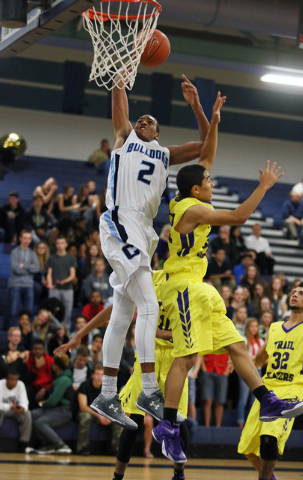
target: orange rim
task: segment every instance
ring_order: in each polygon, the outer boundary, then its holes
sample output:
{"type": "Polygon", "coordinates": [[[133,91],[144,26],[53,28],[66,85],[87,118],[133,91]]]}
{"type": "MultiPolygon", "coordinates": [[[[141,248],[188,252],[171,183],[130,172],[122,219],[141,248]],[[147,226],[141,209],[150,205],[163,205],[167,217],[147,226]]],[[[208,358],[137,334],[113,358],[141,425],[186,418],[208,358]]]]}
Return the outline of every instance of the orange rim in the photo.
{"type": "MultiPolygon", "coordinates": [[[[99,12],[92,9],[90,9],[80,15],[84,16],[88,14],[90,20],[93,20],[97,18],[101,20],[106,21],[110,19],[117,20],[121,19],[122,20],[136,20],[137,18],[141,19],[145,18],[149,18],[155,15],[155,12],[145,15],[140,15],[139,17],[135,15],[131,15],[126,17],[125,15],[109,15],[106,13],[99,12]]],[[[160,15],[162,10],[161,6],[156,0],[101,0],[102,4],[104,2],[108,3],[110,1],[121,1],[129,3],[139,3],[142,1],[142,3],[149,3],[153,5],[160,15]]]]}

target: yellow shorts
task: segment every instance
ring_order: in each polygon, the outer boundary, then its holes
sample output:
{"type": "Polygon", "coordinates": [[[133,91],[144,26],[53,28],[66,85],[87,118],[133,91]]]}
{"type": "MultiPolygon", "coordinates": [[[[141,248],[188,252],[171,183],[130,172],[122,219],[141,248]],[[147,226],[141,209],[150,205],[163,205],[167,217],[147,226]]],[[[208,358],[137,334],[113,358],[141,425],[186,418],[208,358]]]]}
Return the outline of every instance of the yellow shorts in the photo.
{"type": "Polygon", "coordinates": [[[226,310],[225,305],[217,290],[213,287],[197,279],[178,276],[179,277],[170,277],[168,281],[161,285],[161,296],[164,308],[169,319],[172,332],[175,357],[181,357],[190,355],[196,353],[203,355],[210,353],[225,353],[224,347],[234,343],[243,342],[243,338],[237,331],[233,323],[226,315],[226,310]]]}
{"type": "MultiPolygon", "coordinates": [[[[282,455],[284,450],[285,444],[291,432],[294,421],[294,418],[290,419],[278,419],[272,422],[262,422],[259,420],[260,408],[260,403],[256,399],[250,411],[243,430],[238,447],[238,453],[246,454],[247,455],[252,453],[260,457],[260,435],[269,435],[277,438],[279,454],[282,455]]],[[[285,398],[285,388],[277,387],[275,390],[275,394],[280,398],[285,398]]]]}
{"type": "MultiPolygon", "coordinates": [[[[121,406],[126,413],[133,414],[138,414],[145,415],[145,413],[136,407],[136,402],[139,395],[142,390],[142,386],[141,367],[136,353],[136,358],[134,366],[134,370],[132,375],[125,386],[121,391],[119,395],[121,400],[121,406]]],[[[171,365],[174,359],[173,348],[157,347],[156,346],[155,368],[156,376],[160,388],[164,395],[165,389],[165,381],[171,365]]],[[[178,410],[185,418],[187,417],[188,401],[188,380],[186,380],[181,397],[178,410]]]]}

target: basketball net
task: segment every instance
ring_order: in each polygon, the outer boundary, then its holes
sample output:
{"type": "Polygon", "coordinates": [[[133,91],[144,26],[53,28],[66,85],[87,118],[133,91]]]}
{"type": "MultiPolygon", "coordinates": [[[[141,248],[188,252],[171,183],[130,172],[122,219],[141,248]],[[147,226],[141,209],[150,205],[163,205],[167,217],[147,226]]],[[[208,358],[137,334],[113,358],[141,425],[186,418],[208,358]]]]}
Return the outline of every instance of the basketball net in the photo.
{"type": "Polygon", "coordinates": [[[84,27],[89,33],[93,42],[94,56],[89,81],[95,81],[99,87],[105,86],[109,91],[116,87],[132,90],[141,56],[148,41],[152,36],[162,8],[155,0],[114,0],[108,1],[100,0],[100,12],[96,11],[94,7],[82,14],[84,27]]]}

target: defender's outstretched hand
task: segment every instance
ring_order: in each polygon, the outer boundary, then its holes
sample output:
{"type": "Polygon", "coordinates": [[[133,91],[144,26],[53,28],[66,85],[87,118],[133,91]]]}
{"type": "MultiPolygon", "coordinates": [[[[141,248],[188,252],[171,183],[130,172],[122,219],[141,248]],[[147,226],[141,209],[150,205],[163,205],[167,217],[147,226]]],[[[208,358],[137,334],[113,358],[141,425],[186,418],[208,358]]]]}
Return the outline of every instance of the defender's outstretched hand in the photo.
{"type": "Polygon", "coordinates": [[[226,101],[226,96],[221,97],[221,92],[219,91],[213,108],[212,121],[216,122],[214,123],[219,123],[220,121],[220,112],[222,107],[226,101]]]}
{"type": "Polygon", "coordinates": [[[57,356],[61,357],[64,354],[71,352],[79,346],[81,342],[81,339],[78,339],[74,337],[66,343],[61,345],[54,350],[54,355],[57,356]]]}
{"type": "Polygon", "coordinates": [[[197,89],[183,73],[182,75],[183,81],[181,85],[185,101],[192,107],[200,103],[199,97],[197,89]]]}
{"type": "Polygon", "coordinates": [[[284,173],[279,173],[281,169],[281,167],[280,166],[276,168],[277,162],[274,162],[270,168],[270,160],[267,160],[266,165],[264,173],[263,170],[259,169],[260,175],[260,180],[259,182],[261,187],[262,187],[266,190],[270,189],[275,184],[277,180],[283,176],[284,176],[284,173]]]}

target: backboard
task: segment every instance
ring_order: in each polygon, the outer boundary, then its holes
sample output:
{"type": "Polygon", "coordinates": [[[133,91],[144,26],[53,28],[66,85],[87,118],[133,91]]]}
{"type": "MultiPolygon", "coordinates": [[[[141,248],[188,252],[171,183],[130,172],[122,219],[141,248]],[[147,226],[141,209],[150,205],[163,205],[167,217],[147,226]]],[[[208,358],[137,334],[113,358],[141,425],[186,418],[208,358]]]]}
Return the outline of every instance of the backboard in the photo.
{"type": "Polygon", "coordinates": [[[51,0],[51,7],[44,10],[40,7],[33,8],[32,4],[28,9],[27,20],[27,27],[17,29],[5,28],[0,28],[0,57],[8,57],[20,53],[67,23],[78,17],[82,13],[96,4],[96,0],[51,0]]]}

